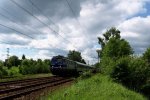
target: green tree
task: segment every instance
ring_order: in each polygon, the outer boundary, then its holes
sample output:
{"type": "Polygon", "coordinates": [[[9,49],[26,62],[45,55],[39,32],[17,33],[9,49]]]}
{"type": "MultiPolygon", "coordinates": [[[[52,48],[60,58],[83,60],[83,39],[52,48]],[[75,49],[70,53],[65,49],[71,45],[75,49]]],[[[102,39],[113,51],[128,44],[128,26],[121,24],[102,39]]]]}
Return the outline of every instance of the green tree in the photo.
{"type": "Polygon", "coordinates": [[[103,36],[104,37],[98,37],[98,42],[101,46],[102,49],[97,51],[98,53],[98,55],[99,57],[103,55],[102,54],[103,49],[107,43],[108,43],[111,38],[121,39],[120,38],[120,31],[114,27],[111,28],[104,33],[103,36]]]}
{"type": "Polygon", "coordinates": [[[126,56],[127,56],[133,53],[132,49],[128,42],[126,40],[122,39],[111,38],[104,48],[103,49],[102,55],[106,57],[110,57],[114,59],[114,60],[121,57],[126,56]]]}
{"type": "Polygon", "coordinates": [[[46,59],[45,58],[44,63],[49,66],[50,64],[50,60],[48,59],[46,59]]]}
{"type": "Polygon", "coordinates": [[[143,53],[143,57],[150,65],[150,48],[146,48],[148,49],[143,53]]]}
{"type": "Polygon", "coordinates": [[[114,27],[110,28],[112,29],[106,31],[103,35],[103,37],[98,37],[98,42],[101,46],[102,49],[97,51],[98,55],[98,56],[102,58],[103,56],[108,57],[121,57],[127,55],[129,55],[133,53],[133,51],[131,47],[127,41],[123,39],[121,39],[120,32],[119,30],[114,27]]]}
{"type": "Polygon", "coordinates": [[[69,59],[72,60],[77,61],[83,63],[85,63],[85,61],[86,60],[82,59],[81,54],[80,52],[73,50],[74,51],[69,51],[68,56],[69,59]]]}
{"type": "Polygon", "coordinates": [[[25,55],[23,53],[22,58],[22,60],[26,59],[25,55]]]}
{"type": "Polygon", "coordinates": [[[0,67],[1,69],[4,65],[3,61],[0,60],[0,67]]]}
{"type": "Polygon", "coordinates": [[[7,61],[7,65],[9,68],[13,66],[17,66],[20,65],[20,61],[17,56],[13,56],[9,57],[9,59],[7,61]]]}

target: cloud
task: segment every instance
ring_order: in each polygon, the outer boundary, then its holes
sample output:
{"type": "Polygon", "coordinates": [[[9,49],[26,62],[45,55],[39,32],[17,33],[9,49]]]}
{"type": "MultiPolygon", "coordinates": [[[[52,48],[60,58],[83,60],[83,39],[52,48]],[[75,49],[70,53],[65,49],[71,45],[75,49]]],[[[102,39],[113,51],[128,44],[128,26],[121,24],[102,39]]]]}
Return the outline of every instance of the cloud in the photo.
{"type": "MultiPolygon", "coordinates": [[[[91,61],[97,56],[96,49],[100,47],[98,43],[97,36],[101,36],[103,32],[113,26],[117,26],[122,32],[122,36],[128,40],[134,47],[136,52],[140,53],[148,46],[149,36],[148,30],[149,22],[149,16],[145,17],[138,17],[137,18],[138,14],[142,14],[146,13],[148,9],[144,7],[149,0],[125,0],[127,1],[119,0],[112,0],[110,3],[110,0],[67,0],[69,4],[64,0],[31,0],[34,3],[29,2],[30,0],[13,0],[19,4],[19,5],[27,10],[27,12],[20,8],[15,4],[11,1],[7,0],[0,0],[0,23],[16,30],[20,32],[15,31],[5,27],[0,26],[0,35],[1,35],[0,39],[3,41],[12,43],[14,45],[0,45],[0,47],[11,47],[12,49],[17,48],[23,48],[23,47],[27,48],[36,49],[34,53],[26,56],[37,58],[48,58],[52,55],[66,55],[69,50],[76,50],[80,51],[85,59],[90,60],[90,64],[91,63],[97,60],[91,61]],[[24,36],[27,35],[34,38],[32,39],[26,36],[24,36]],[[35,4],[40,10],[36,9],[35,4]],[[19,32],[24,33],[25,35],[20,34],[19,32]],[[139,41],[135,42],[138,37],[139,41]],[[1,14],[6,15],[2,16],[1,14]]],[[[21,52],[27,52],[25,50],[21,52]]],[[[30,52],[28,50],[27,54],[30,52]]]]}
{"type": "Polygon", "coordinates": [[[122,33],[121,35],[130,42],[130,43],[133,47],[135,51],[135,53],[140,54],[144,52],[145,49],[146,51],[146,48],[150,47],[149,41],[150,37],[150,27],[149,29],[150,23],[150,16],[144,17],[142,17],[138,16],[140,17],[135,17],[127,20],[120,24],[118,27],[121,31],[122,33]]]}

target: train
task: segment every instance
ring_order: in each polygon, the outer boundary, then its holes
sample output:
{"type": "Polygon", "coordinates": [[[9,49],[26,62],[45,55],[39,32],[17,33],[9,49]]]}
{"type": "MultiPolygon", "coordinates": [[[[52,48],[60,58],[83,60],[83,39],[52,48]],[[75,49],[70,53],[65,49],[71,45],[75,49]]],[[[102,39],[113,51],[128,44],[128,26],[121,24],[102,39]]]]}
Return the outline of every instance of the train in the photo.
{"type": "Polygon", "coordinates": [[[92,69],[95,68],[89,65],[85,64],[75,61],[69,59],[63,56],[59,55],[57,56],[52,57],[51,61],[50,70],[53,75],[64,76],[69,76],[67,75],[72,76],[78,76],[82,73],[86,71],[94,70],[92,69]]]}

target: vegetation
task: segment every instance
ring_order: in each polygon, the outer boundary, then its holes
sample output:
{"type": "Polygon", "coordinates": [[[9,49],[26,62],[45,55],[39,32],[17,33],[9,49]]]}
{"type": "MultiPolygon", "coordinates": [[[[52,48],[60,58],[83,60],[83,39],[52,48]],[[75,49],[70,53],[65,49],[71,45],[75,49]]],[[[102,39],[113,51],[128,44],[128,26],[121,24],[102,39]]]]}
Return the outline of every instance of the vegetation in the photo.
{"type": "MultiPolygon", "coordinates": [[[[129,90],[122,86],[114,82],[107,76],[101,75],[103,74],[99,74],[94,76],[93,76],[90,78],[82,80],[79,81],[70,87],[67,88],[62,90],[56,91],[55,92],[51,94],[46,98],[44,99],[54,100],[87,100],[120,100],[147,100],[143,96],[130,90],[129,90]]],[[[43,99],[45,98],[41,98],[43,99]]]]}
{"type": "Polygon", "coordinates": [[[31,74],[45,73],[49,73],[50,72],[49,68],[50,64],[50,60],[47,59],[43,61],[40,59],[36,60],[38,61],[31,59],[26,59],[25,54],[24,56],[23,54],[22,59],[20,59],[16,56],[12,56],[8,58],[10,59],[6,59],[5,62],[1,61],[0,62],[0,78],[9,77],[7,76],[11,77],[24,75],[31,74]]]}
{"type": "Polygon", "coordinates": [[[86,63],[84,59],[83,59],[80,52],[73,50],[74,51],[69,51],[68,56],[67,57],[72,60],[77,61],[83,63],[87,64],[86,63]]]}
{"type": "Polygon", "coordinates": [[[130,45],[126,40],[122,39],[120,35],[120,31],[115,28],[110,28],[112,29],[105,31],[107,32],[103,34],[104,38],[98,37],[99,44],[101,45],[102,49],[98,51],[98,54],[101,59],[100,64],[101,72],[105,74],[110,76],[113,80],[118,82],[133,90],[140,92],[141,92],[149,97],[150,97],[150,57],[150,49],[149,47],[145,53],[144,53],[142,57],[139,57],[133,56],[133,51],[130,45]]]}

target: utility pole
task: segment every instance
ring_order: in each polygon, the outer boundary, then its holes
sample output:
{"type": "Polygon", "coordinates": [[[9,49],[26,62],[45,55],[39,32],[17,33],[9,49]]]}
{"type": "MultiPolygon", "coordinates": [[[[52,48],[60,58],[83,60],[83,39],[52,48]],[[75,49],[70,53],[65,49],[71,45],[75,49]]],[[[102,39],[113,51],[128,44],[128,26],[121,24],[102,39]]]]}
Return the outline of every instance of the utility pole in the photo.
{"type": "Polygon", "coordinates": [[[7,59],[9,59],[9,48],[7,48],[7,59]]]}

